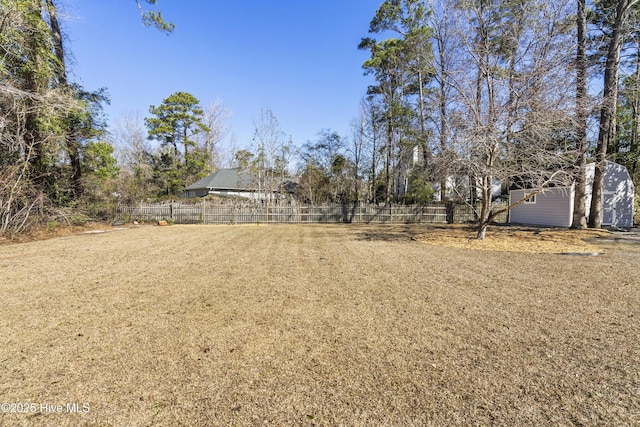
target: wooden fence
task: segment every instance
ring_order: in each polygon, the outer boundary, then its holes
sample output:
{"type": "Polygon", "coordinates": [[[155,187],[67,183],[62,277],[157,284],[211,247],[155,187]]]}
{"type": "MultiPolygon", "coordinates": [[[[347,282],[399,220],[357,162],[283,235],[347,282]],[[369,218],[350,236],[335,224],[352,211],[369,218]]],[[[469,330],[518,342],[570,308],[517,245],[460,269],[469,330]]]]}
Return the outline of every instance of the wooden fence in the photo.
{"type": "MultiPolygon", "coordinates": [[[[329,223],[387,223],[391,224],[422,223],[457,223],[472,222],[476,219],[472,208],[467,205],[448,203],[437,203],[426,205],[400,205],[388,207],[373,205],[325,205],[321,206],[245,204],[221,205],[204,201],[196,204],[174,203],[141,203],[134,205],[121,205],[114,207],[110,217],[127,221],[155,221],[164,220],[179,224],[242,224],[329,223]]],[[[507,222],[507,214],[501,214],[495,222],[507,222]]]]}

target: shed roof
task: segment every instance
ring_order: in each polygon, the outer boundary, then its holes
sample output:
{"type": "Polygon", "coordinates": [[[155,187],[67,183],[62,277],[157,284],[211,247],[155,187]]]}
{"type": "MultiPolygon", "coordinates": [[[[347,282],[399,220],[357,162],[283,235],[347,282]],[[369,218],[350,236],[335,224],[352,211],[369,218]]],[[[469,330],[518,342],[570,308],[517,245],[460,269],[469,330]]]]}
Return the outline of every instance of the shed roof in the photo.
{"type": "Polygon", "coordinates": [[[236,168],[230,169],[221,169],[194,183],[185,188],[185,190],[213,189],[218,190],[250,190],[252,186],[252,176],[245,172],[240,172],[240,170],[236,168]]]}

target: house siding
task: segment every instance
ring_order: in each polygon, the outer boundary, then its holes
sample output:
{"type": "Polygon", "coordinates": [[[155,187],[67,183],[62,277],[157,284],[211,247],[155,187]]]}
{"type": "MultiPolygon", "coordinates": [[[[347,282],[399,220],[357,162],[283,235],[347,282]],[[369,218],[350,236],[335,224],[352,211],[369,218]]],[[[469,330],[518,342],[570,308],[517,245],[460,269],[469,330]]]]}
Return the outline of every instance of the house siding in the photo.
{"type": "MultiPolygon", "coordinates": [[[[528,203],[522,204],[511,209],[510,213],[509,222],[516,223],[564,227],[571,226],[573,211],[573,199],[574,191],[573,187],[561,187],[559,188],[549,188],[544,190],[536,195],[535,203],[528,203]]],[[[525,198],[525,191],[530,193],[530,190],[510,190],[510,203],[514,203],[525,198]]]]}
{"type": "MultiPolygon", "coordinates": [[[[626,228],[633,227],[633,215],[635,190],[633,182],[627,170],[624,166],[607,160],[606,165],[602,200],[603,212],[601,213],[602,225],[608,225],[626,228]],[[604,212],[604,208],[610,206],[614,212],[604,212]]],[[[586,216],[590,215],[591,195],[593,185],[595,165],[594,163],[587,165],[586,174],[587,181],[586,216]]]]}

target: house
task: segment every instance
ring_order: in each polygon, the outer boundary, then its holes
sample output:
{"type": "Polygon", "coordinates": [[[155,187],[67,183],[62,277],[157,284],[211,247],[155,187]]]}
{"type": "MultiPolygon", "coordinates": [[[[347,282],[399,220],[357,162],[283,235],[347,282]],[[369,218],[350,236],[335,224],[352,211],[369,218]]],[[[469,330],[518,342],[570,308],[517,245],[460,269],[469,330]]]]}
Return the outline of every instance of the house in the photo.
{"type": "Polygon", "coordinates": [[[249,197],[253,193],[252,188],[253,188],[251,175],[236,168],[237,169],[221,169],[194,183],[185,188],[184,195],[188,198],[203,197],[211,194],[249,197]]]}
{"type": "MultiPolygon", "coordinates": [[[[571,227],[574,208],[574,185],[566,187],[554,187],[545,189],[520,205],[513,208],[509,214],[509,222],[527,224],[563,227],[571,227]]],[[[629,228],[633,226],[634,197],[635,190],[633,182],[625,166],[606,160],[603,194],[601,222],[603,226],[611,226],[629,228]]],[[[589,215],[595,167],[595,163],[590,163],[586,168],[587,186],[586,215],[589,215]]],[[[510,190],[510,204],[526,197],[532,190],[522,189],[510,190]]]]}
{"type": "Polygon", "coordinates": [[[267,199],[267,192],[271,194],[270,197],[274,197],[275,193],[292,193],[295,189],[295,182],[290,179],[281,180],[277,177],[272,185],[266,185],[263,178],[261,185],[258,185],[258,178],[237,168],[230,168],[219,170],[185,188],[184,193],[184,197],[190,198],[203,197],[211,194],[243,197],[253,199],[267,199]]]}

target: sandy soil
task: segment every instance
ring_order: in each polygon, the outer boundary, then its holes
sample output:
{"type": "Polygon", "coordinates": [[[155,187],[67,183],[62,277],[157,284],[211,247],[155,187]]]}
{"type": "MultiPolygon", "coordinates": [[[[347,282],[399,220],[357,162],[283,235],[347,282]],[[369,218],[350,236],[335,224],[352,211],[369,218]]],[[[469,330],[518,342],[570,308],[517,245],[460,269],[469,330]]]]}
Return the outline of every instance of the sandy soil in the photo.
{"type": "Polygon", "coordinates": [[[593,257],[456,248],[418,241],[427,234],[443,231],[429,226],[144,226],[102,233],[70,235],[47,240],[0,246],[0,407],[34,413],[0,413],[0,425],[91,426],[153,426],[158,425],[443,426],[640,425],[640,243],[618,244],[614,238],[590,241],[605,254],[593,257]],[[66,410],[75,402],[79,413],[66,410]]]}

